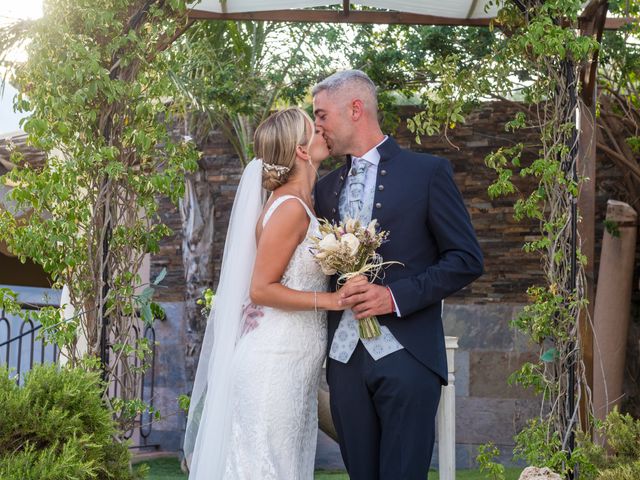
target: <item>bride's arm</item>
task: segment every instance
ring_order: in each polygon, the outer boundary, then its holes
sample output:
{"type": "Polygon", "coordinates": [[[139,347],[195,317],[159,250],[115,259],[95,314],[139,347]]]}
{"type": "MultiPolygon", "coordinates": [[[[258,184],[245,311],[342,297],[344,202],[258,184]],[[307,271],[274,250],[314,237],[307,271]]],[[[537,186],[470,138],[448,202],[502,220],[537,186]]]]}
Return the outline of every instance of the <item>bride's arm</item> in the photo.
{"type": "Polygon", "coordinates": [[[286,201],[274,211],[263,230],[258,241],[256,258],[250,290],[251,301],[256,304],[290,311],[313,310],[343,310],[349,306],[339,304],[339,294],[335,292],[309,292],[296,290],[285,287],[280,282],[286,268],[297,246],[304,240],[309,224],[309,217],[301,204],[297,201],[286,201]]]}

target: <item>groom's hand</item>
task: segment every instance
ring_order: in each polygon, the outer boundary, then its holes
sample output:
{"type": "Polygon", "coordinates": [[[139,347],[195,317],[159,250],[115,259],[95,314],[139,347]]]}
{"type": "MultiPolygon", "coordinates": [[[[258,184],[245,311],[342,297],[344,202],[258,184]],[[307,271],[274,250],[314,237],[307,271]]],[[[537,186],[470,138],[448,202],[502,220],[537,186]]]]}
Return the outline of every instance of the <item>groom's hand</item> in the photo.
{"type": "Polygon", "coordinates": [[[351,308],[357,320],[372,316],[387,314],[391,313],[395,311],[393,301],[389,291],[386,287],[369,283],[365,277],[357,277],[360,278],[346,283],[340,291],[342,301],[344,305],[352,305],[351,308]]]}

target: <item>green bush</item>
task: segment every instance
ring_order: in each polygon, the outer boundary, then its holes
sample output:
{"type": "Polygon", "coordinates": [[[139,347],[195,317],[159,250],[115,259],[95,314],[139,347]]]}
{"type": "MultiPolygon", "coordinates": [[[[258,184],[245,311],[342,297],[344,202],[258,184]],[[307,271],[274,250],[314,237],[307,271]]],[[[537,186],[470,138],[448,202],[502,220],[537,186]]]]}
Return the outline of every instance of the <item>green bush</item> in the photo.
{"type": "Polygon", "coordinates": [[[0,367],[0,480],[82,480],[86,479],[105,480],[129,480],[137,478],[144,474],[144,470],[133,471],[130,466],[130,454],[126,444],[118,443],[116,426],[109,411],[101,400],[102,387],[99,374],[79,368],[60,368],[54,365],[34,366],[25,378],[24,387],[18,387],[5,367],[0,367]]]}
{"type": "Polygon", "coordinates": [[[607,443],[607,449],[586,439],[580,439],[580,443],[582,443],[589,459],[596,468],[592,475],[582,476],[587,480],[640,480],[640,420],[635,419],[628,414],[621,414],[617,408],[608,414],[605,420],[596,426],[597,433],[605,438],[607,443]]]}
{"type": "Polygon", "coordinates": [[[638,480],[640,477],[640,461],[636,461],[628,464],[621,464],[601,471],[596,479],[600,480],[638,480]]]}

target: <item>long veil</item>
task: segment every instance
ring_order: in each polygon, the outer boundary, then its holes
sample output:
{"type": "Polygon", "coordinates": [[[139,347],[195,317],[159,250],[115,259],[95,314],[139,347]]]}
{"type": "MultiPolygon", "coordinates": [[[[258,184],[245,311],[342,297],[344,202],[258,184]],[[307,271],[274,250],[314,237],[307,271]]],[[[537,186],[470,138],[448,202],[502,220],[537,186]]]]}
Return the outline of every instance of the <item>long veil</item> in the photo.
{"type": "Polygon", "coordinates": [[[234,200],[225,245],[219,282],[213,306],[208,318],[191,398],[184,443],[185,460],[190,470],[189,479],[218,479],[223,478],[230,427],[231,407],[230,389],[231,383],[231,364],[242,319],[242,307],[249,296],[249,289],[256,253],[255,228],[263,207],[265,193],[262,187],[262,160],[254,159],[245,168],[234,200]]]}

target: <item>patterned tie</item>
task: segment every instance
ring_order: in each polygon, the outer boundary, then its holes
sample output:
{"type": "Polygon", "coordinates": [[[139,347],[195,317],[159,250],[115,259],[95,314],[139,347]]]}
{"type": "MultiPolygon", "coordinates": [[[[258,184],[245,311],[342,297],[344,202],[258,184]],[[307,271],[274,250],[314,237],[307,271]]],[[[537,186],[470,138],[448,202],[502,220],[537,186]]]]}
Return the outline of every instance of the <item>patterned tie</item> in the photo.
{"type": "Polygon", "coordinates": [[[350,178],[349,185],[347,193],[348,197],[348,213],[350,218],[357,219],[364,223],[368,223],[368,220],[363,218],[363,204],[366,174],[368,168],[371,164],[362,158],[352,157],[352,166],[349,174],[350,178]]]}

